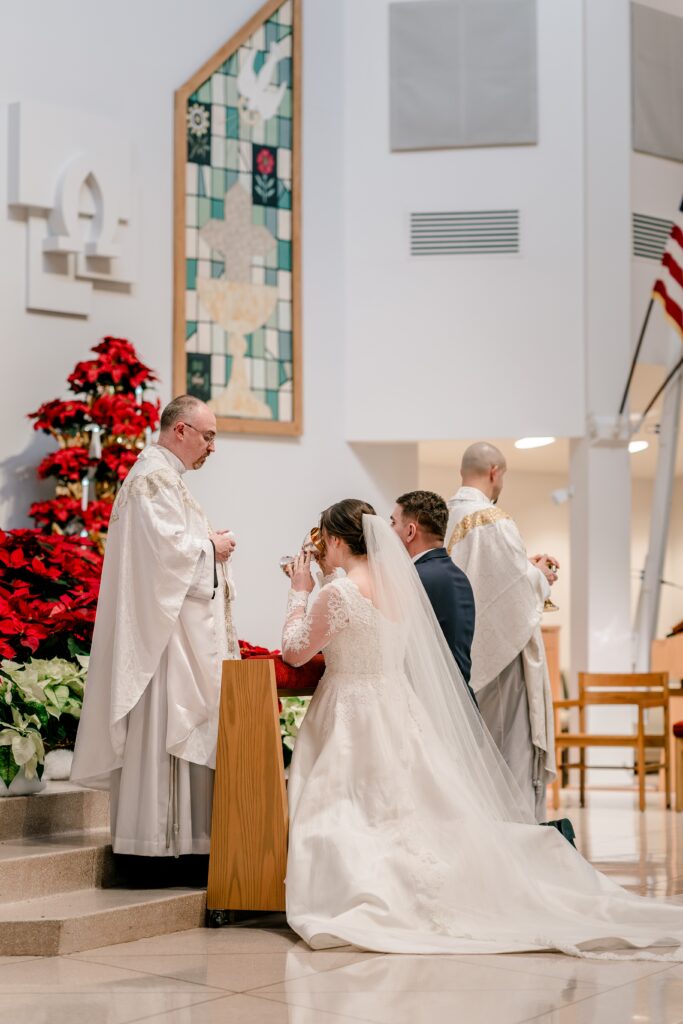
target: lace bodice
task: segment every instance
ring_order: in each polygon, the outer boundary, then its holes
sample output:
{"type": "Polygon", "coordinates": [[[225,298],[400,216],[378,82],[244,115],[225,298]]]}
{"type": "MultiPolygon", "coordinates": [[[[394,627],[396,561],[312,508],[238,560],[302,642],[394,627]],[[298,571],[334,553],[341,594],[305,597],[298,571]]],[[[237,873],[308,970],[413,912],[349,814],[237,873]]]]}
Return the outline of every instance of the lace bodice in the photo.
{"type": "MultiPolygon", "coordinates": [[[[293,666],[302,665],[320,651],[324,650],[327,672],[350,674],[357,676],[382,675],[387,671],[387,646],[383,639],[384,629],[391,628],[370,601],[363,596],[353,581],[343,576],[324,585],[313,601],[307,592],[290,591],[282,642],[283,659],[293,666]]],[[[392,645],[392,658],[398,655],[400,643],[392,645]]]]}

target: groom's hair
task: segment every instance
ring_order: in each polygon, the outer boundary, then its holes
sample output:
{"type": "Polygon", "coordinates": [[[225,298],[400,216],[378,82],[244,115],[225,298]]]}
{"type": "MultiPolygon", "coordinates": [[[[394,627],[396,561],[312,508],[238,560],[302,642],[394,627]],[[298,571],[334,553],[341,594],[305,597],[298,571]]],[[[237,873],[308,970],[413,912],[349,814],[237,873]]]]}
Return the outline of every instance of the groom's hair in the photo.
{"type": "Polygon", "coordinates": [[[434,492],[418,490],[401,495],[395,502],[400,506],[404,520],[414,520],[424,532],[438,538],[443,541],[445,537],[449,515],[448,508],[443,498],[434,492]]]}

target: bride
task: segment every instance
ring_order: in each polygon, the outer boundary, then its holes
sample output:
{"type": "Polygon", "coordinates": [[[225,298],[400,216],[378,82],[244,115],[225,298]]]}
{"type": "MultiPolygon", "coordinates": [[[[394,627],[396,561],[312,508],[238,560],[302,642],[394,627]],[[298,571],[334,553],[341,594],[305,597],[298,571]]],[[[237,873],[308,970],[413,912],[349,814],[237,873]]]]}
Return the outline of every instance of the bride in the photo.
{"type": "Polygon", "coordinates": [[[288,924],[314,949],[346,944],[387,953],[498,953],[555,949],[576,956],[683,960],[683,907],[634,896],[594,869],[554,828],[540,827],[472,704],[410,559],[396,535],[367,503],[349,498],[328,508],[321,516],[321,565],[326,573],[341,567],[346,575],[329,577],[313,601],[309,553],[300,553],[293,566],[282,648],[285,661],[299,666],[324,649],[326,668],[297,737],[289,774],[290,839],[286,887],[288,924]]]}

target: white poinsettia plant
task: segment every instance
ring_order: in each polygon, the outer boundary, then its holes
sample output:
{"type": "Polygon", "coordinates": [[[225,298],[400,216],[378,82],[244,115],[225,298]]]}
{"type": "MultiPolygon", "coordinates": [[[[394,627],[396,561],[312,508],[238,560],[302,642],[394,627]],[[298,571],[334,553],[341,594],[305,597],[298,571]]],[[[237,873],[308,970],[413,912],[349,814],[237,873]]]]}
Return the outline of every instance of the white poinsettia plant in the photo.
{"type": "Polygon", "coordinates": [[[289,763],[297,735],[305,714],[310,703],[310,697],[299,697],[293,696],[281,698],[280,728],[286,763],[289,763]]]}
{"type": "Polygon", "coordinates": [[[8,786],[22,768],[26,779],[42,776],[46,750],[73,745],[77,726],[81,711],[88,660],[87,656],[77,655],[75,661],[63,659],[33,659],[22,665],[9,660],[0,660],[0,779],[8,786]]]}
{"type": "Polygon", "coordinates": [[[40,732],[40,719],[35,715],[25,716],[12,707],[13,725],[5,723],[0,733],[0,778],[8,785],[22,768],[27,779],[33,779],[36,774],[41,775],[45,756],[44,744],[40,732]]]}

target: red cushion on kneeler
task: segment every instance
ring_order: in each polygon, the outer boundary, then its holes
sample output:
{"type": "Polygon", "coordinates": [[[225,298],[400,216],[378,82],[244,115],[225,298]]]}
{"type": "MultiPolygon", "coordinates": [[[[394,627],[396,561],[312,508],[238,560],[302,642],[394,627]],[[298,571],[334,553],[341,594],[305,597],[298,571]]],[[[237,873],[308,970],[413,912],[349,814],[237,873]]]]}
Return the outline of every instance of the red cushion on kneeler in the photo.
{"type": "Polygon", "coordinates": [[[275,664],[276,686],[290,689],[309,688],[318,683],[325,670],[325,662],[322,654],[318,654],[305,664],[299,667],[294,667],[287,664],[282,660],[281,654],[278,650],[271,651],[265,648],[252,645],[240,639],[240,651],[243,659],[249,659],[272,660],[275,664]]]}
{"type": "Polygon", "coordinates": [[[683,720],[673,724],[673,730],[674,736],[678,737],[683,738],[683,720]]]}

